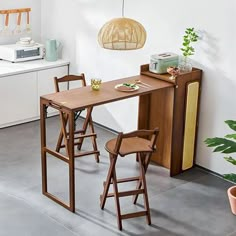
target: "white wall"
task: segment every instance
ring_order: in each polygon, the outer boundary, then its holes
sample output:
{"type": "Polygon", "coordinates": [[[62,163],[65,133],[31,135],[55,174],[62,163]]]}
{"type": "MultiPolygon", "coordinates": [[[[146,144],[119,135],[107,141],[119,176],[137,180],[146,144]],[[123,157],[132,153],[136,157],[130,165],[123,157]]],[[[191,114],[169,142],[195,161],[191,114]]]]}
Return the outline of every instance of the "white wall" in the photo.
{"type": "MultiPolygon", "coordinates": [[[[11,0],[0,0],[0,9],[3,10],[9,9],[26,8],[31,8],[30,17],[30,22],[32,30],[32,34],[29,35],[37,42],[41,40],[41,1],[31,0],[23,0],[19,1],[11,0]]],[[[19,38],[24,36],[27,35],[23,33],[23,34],[19,35],[3,36],[0,33],[0,44],[5,44],[18,42],[19,38]]],[[[16,24],[17,18],[17,14],[10,14],[9,21],[9,29],[10,31],[14,31],[16,24]]],[[[24,30],[26,23],[26,15],[25,12],[22,16],[21,27],[22,31],[24,30]]],[[[0,15],[0,30],[4,29],[3,28],[4,23],[5,19],[5,15],[0,15]]]]}

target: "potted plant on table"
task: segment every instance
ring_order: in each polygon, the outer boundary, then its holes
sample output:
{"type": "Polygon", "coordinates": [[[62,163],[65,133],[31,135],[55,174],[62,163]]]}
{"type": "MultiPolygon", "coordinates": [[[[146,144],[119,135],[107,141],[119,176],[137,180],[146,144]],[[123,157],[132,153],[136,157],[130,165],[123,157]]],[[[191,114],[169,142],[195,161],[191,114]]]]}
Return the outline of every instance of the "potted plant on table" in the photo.
{"type": "Polygon", "coordinates": [[[199,37],[197,33],[194,28],[186,28],[185,33],[185,34],[183,37],[182,49],[181,47],[182,55],[180,62],[179,63],[179,67],[180,73],[184,73],[191,72],[192,70],[192,66],[188,59],[190,57],[188,56],[194,55],[195,50],[194,49],[192,45],[192,43],[197,42],[197,41],[199,37]]]}
{"type": "MultiPolygon", "coordinates": [[[[223,138],[220,137],[208,138],[204,141],[206,143],[208,147],[215,147],[214,152],[220,152],[225,154],[229,154],[236,153],[236,133],[232,133],[234,134],[228,134],[223,138]]],[[[232,212],[232,213],[236,215],[236,186],[232,186],[227,191],[229,199],[232,212]]],[[[236,183],[236,173],[229,173],[231,174],[226,174],[225,173],[224,178],[234,183],[236,183]]],[[[236,131],[236,120],[226,120],[225,123],[234,131],[236,131]]],[[[230,163],[234,165],[236,165],[236,159],[235,159],[231,156],[225,156],[224,159],[230,163]]]]}

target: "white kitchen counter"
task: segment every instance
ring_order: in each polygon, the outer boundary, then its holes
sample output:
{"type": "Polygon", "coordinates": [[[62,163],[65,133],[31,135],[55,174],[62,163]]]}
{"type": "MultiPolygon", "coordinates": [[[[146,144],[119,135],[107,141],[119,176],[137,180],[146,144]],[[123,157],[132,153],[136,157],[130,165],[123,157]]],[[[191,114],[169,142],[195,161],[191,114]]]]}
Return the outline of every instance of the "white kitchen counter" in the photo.
{"type": "Polygon", "coordinates": [[[0,77],[4,77],[12,75],[20,74],[29,72],[42,70],[52,68],[58,67],[66,65],[69,65],[69,61],[63,60],[59,60],[52,62],[47,61],[44,59],[38,59],[40,60],[36,60],[24,62],[20,62],[14,63],[2,60],[0,60],[0,77]]]}

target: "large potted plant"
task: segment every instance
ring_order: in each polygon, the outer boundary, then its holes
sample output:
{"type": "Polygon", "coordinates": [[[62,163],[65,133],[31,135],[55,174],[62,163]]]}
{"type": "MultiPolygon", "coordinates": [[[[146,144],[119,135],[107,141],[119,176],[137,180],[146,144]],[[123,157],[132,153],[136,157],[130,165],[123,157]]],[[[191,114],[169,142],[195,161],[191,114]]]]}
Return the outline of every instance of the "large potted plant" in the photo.
{"type": "MultiPolygon", "coordinates": [[[[228,155],[224,157],[225,160],[234,165],[236,165],[236,159],[234,159],[231,155],[230,157],[229,154],[236,153],[236,133],[232,133],[234,134],[228,134],[224,137],[222,138],[220,137],[208,138],[204,141],[207,145],[209,147],[215,147],[214,152],[220,152],[228,155]]],[[[227,191],[229,199],[232,212],[232,213],[236,215],[236,186],[232,186],[227,191]]],[[[232,182],[232,183],[236,183],[236,173],[230,173],[224,175],[224,178],[232,182]]],[[[236,131],[236,120],[226,120],[225,123],[234,131],[236,131]]]]}

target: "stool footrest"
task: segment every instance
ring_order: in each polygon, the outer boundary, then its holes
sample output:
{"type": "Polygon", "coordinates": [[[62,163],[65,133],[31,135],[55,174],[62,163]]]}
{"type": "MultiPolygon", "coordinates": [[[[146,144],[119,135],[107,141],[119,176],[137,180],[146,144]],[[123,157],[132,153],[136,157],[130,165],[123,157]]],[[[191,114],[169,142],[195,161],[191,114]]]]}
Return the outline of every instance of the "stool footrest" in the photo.
{"type": "Polygon", "coordinates": [[[86,152],[82,152],[78,154],[75,154],[74,156],[75,158],[84,156],[89,155],[96,154],[100,155],[100,152],[98,151],[84,151],[86,152]]]}
{"type": "MultiPolygon", "coordinates": [[[[140,180],[140,177],[138,176],[136,177],[132,177],[119,179],[118,178],[117,183],[123,183],[127,182],[136,181],[140,180]]],[[[103,183],[103,186],[105,186],[106,182],[105,180],[103,183]]],[[[110,184],[113,184],[113,181],[111,180],[110,184]]]]}
{"type": "MultiPolygon", "coordinates": [[[[97,137],[97,134],[95,133],[92,133],[88,134],[81,134],[78,136],[74,136],[74,139],[77,139],[91,137],[97,137]]],[[[67,140],[69,140],[69,137],[67,137],[67,140]]]]}
{"type": "Polygon", "coordinates": [[[132,177],[119,179],[118,178],[117,183],[123,183],[127,182],[136,181],[140,180],[140,177],[138,176],[136,177],[132,177]]]}
{"type": "MultiPolygon", "coordinates": [[[[74,133],[74,134],[78,134],[85,133],[85,130],[83,129],[79,130],[75,130],[74,133]]],[[[69,132],[67,132],[66,135],[69,136],[69,132]]]]}
{"type": "MultiPolygon", "coordinates": [[[[74,135],[75,137],[73,138],[77,139],[75,138],[84,138],[82,137],[86,138],[85,137],[97,136],[97,134],[95,133],[87,133],[89,134],[84,133],[84,130],[80,130],[78,131],[74,131],[74,135]],[[77,137],[76,136],[76,135],[80,135],[77,137]]],[[[68,140],[69,137],[69,133],[66,134],[68,140]]]]}
{"type": "MultiPolygon", "coordinates": [[[[86,135],[82,135],[79,137],[75,137],[74,140],[83,138],[92,137],[96,137],[96,134],[88,134],[86,135]]],[[[81,144],[80,142],[74,142],[74,146],[81,144]]],[[[65,144],[63,144],[59,147],[61,148],[65,148],[65,144]]],[[[68,139],[67,139],[68,141],[70,140],[68,139]]]]}
{"type": "Polygon", "coordinates": [[[127,219],[137,217],[145,216],[149,213],[146,211],[139,211],[141,212],[130,213],[121,215],[121,219],[124,220],[122,219],[127,219]]]}
{"type": "Polygon", "coordinates": [[[77,137],[74,137],[74,139],[77,139],[91,137],[97,137],[97,134],[95,133],[92,133],[88,134],[84,134],[77,137]]]}
{"type": "MultiPolygon", "coordinates": [[[[123,197],[135,195],[140,194],[144,194],[144,189],[136,189],[138,190],[134,190],[128,191],[118,192],[118,197],[123,197]]],[[[108,196],[106,197],[114,197],[114,193],[110,193],[106,195],[108,196]]]]}

